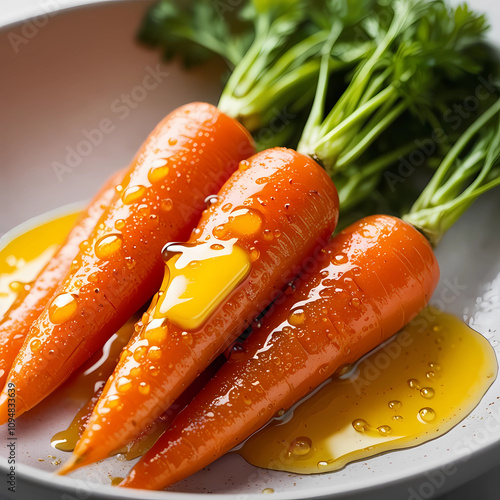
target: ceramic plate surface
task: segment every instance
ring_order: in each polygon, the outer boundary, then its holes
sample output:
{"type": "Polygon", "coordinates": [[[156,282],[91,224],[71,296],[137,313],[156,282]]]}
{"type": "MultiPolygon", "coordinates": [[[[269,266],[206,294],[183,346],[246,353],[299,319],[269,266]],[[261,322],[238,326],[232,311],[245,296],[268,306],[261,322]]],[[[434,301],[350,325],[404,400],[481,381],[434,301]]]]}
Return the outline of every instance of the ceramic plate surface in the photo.
{"type": "MultiPolygon", "coordinates": [[[[15,50],[12,45],[12,33],[22,35],[23,23],[4,27],[0,32],[0,94],[2,101],[0,120],[0,235],[36,215],[90,197],[93,192],[111,173],[128,162],[148,133],[166,113],[181,104],[195,100],[217,101],[219,82],[212,67],[186,73],[177,66],[158,66],[158,53],[146,51],[134,44],[133,36],[146,2],[129,1],[95,4],[51,14],[48,20],[30,39],[15,50]],[[88,151],[82,145],[90,131],[99,128],[105,119],[108,130],[88,151]],[[130,105],[123,106],[123,94],[134,96],[130,105]],[[148,74],[157,85],[143,85],[148,74]],[[63,173],[57,164],[71,164],[63,173]]],[[[418,447],[391,453],[349,465],[339,472],[320,475],[296,475],[259,469],[247,464],[240,456],[228,455],[166,492],[143,492],[111,488],[109,476],[124,476],[132,464],[112,458],[63,478],[51,475],[55,468],[48,456],[66,459],[67,455],[51,448],[49,438],[69,424],[77,409],[76,402],[51,400],[17,421],[18,492],[11,497],[45,499],[130,498],[202,500],[206,498],[250,500],[260,498],[264,488],[274,488],[274,499],[336,498],[417,500],[439,495],[500,463],[500,380],[496,380],[479,405],[469,417],[446,435],[418,447]]],[[[444,238],[437,252],[443,276],[433,301],[459,317],[488,338],[498,355],[500,351],[500,230],[500,195],[498,190],[476,203],[444,238]]],[[[0,429],[0,467],[2,474],[0,497],[9,497],[4,480],[7,451],[6,429],[0,429]]],[[[500,20],[492,2],[470,0],[470,4],[488,11],[495,22],[500,20]]]]}

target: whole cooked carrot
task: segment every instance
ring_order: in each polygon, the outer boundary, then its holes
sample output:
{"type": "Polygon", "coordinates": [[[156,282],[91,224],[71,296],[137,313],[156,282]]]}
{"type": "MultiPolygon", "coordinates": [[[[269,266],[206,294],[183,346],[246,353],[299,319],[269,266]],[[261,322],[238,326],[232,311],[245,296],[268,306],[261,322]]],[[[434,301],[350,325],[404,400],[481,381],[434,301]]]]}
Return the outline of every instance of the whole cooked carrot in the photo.
{"type": "Polygon", "coordinates": [[[68,271],[72,262],[79,250],[79,245],[89,237],[97,222],[116,194],[115,186],[123,180],[126,171],[121,171],[114,174],[94,197],[86,208],[79,216],[75,224],[62,244],[51,259],[40,272],[33,282],[27,294],[20,300],[13,303],[0,323],[0,387],[4,387],[10,368],[24,341],[32,324],[39,316],[49,301],[53,298],[57,287],[68,271]]]}
{"type": "Polygon", "coordinates": [[[278,148],[261,152],[241,163],[239,169],[222,188],[213,204],[206,210],[188,243],[167,246],[164,252],[167,266],[163,285],[146,314],[144,325],[127,346],[113,375],[109,379],[70,461],[59,472],[64,473],[89,463],[105,458],[129,442],[174,402],[183,391],[228,344],[232,342],[296,275],[307,258],[311,261],[330,238],[338,219],[338,198],[334,185],[326,173],[315,161],[292,150],[278,148]]]}
{"type": "Polygon", "coordinates": [[[271,419],[280,410],[289,408],[325,380],[346,365],[351,364],[394,334],[414,317],[427,303],[439,279],[438,264],[429,243],[415,228],[397,218],[386,216],[370,216],[352,225],[337,235],[326,248],[314,271],[297,283],[295,291],[269,315],[262,328],[253,332],[236,353],[178,416],[172,425],[132,470],[121,486],[152,489],[161,489],[189,476],[218,458],[245,439],[271,419]]]}
{"type": "MultiPolygon", "coordinates": [[[[209,104],[193,103],[178,108],[159,123],[136,154],[124,179],[116,188],[120,194],[103,214],[89,238],[83,242],[71,268],[58,289],[56,297],[47,306],[32,326],[7,378],[16,385],[15,416],[20,415],[43,399],[57,387],[94,352],[136,311],[159,289],[163,273],[162,248],[166,242],[187,238],[205,207],[204,198],[217,190],[237,167],[239,161],[251,155],[254,151],[252,139],[242,126],[209,104]]],[[[4,388],[0,401],[0,424],[7,420],[7,394],[4,388]]]]}

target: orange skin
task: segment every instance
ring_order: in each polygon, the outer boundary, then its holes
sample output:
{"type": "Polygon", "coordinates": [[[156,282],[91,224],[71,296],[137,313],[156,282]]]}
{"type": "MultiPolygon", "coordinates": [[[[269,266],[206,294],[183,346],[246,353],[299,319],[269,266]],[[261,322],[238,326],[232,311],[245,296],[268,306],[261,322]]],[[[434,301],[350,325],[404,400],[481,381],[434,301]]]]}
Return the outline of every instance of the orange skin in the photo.
{"type": "MultiPolygon", "coordinates": [[[[242,160],[254,153],[252,137],[240,124],[223,114],[210,104],[192,103],[176,109],[160,122],[136,154],[122,183],[116,188],[119,194],[101,217],[91,235],[81,246],[73,266],[60,285],[57,294],[75,294],[77,307],[64,322],[51,322],[50,303],[33,324],[6,380],[16,385],[16,416],[24,413],[46,397],[61,384],[142,306],[160,287],[164,266],[160,252],[167,241],[187,239],[206,205],[204,199],[218,190],[242,160]],[[101,244],[102,238],[117,234],[123,244],[105,247],[101,244]],[[96,248],[108,250],[106,254],[96,255],[96,248]]],[[[0,398],[0,425],[7,421],[7,392],[5,387],[0,398]]]]}
{"type": "MultiPolygon", "coordinates": [[[[238,244],[251,255],[254,248],[261,255],[252,262],[248,276],[230,292],[227,298],[198,330],[183,336],[183,329],[168,320],[163,325],[167,338],[161,343],[146,338],[143,328],[138,331],[124,351],[121,360],[106,385],[72,458],[59,472],[63,474],[82,466],[107,457],[128,443],[169,407],[208,364],[242,333],[250,323],[284,288],[298,273],[300,267],[327,243],[338,221],[338,198],[334,185],[324,170],[313,160],[294,151],[283,148],[274,148],[257,154],[241,164],[239,169],[218,192],[218,200],[205,211],[189,242],[194,244],[217,240],[213,234],[214,230],[227,222],[231,214],[228,205],[260,211],[264,221],[258,233],[238,236],[238,244]],[[144,352],[152,347],[161,349],[161,359],[154,359],[144,352]],[[123,377],[131,381],[131,388],[125,392],[118,390],[123,377]],[[149,388],[147,394],[141,393],[141,386],[149,388]]],[[[146,319],[155,316],[156,296],[146,315],[146,319]]],[[[160,293],[164,294],[168,280],[162,286],[160,293]]],[[[229,239],[236,235],[229,231],[225,238],[229,239]]]]}
{"type": "Polygon", "coordinates": [[[325,380],[349,365],[393,335],[412,319],[428,302],[439,280],[439,267],[429,243],[416,229],[399,219],[388,216],[370,216],[348,227],[331,241],[313,273],[299,279],[295,290],[264,319],[264,326],[253,332],[243,344],[244,350],[237,351],[193,400],[177,417],[173,424],[135,466],[120,486],[134,488],[161,489],[180,481],[213,462],[267,423],[280,410],[289,408],[325,380]]]}
{"type": "Polygon", "coordinates": [[[0,323],[0,387],[4,387],[10,369],[16,356],[21,348],[31,325],[38,318],[45,307],[54,296],[59,284],[67,273],[74,258],[78,252],[80,243],[88,238],[105,209],[111,202],[116,194],[115,186],[122,181],[126,171],[120,171],[112,176],[101,189],[83,212],[79,216],[74,226],[62,244],[51,259],[40,272],[34,281],[28,293],[14,302],[0,323]]]}

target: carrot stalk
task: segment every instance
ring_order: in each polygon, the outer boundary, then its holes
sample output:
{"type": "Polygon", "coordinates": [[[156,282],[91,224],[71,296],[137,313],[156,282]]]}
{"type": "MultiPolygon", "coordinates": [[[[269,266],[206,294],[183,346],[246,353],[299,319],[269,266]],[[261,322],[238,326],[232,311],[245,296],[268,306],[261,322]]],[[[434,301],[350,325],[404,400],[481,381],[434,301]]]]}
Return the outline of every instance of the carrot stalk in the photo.
{"type": "MultiPolygon", "coordinates": [[[[57,295],[46,307],[32,326],[7,378],[16,388],[15,416],[31,408],[53,391],[157,291],[160,285],[163,268],[161,249],[167,241],[187,239],[205,207],[204,198],[217,190],[237,167],[239,161],[254,153],[252,139],[242,126],[209,104],[193,103],[179,108],[167,116],[154,130],[136,154],[122,183],[116,187],[119,194],[101,217],[90,237],[83,243],[71,269],[58,288],[57,295]]],[[[0,425],[7,420],[7,393],[5,387],[0,399],[0,425]]]]}
{"type": "Polygon", "coordinates": [[[72,458],[59,472],[63,474],[82,466],[105,458],[129,442],[171,405],[204,368],[246,329],[254,318],[274,300],[299,271],[304,263],[314,262],[314,257],[330,238],[338,220],[338,197],[334,186],[327,174],[315,161],[291,150],[277,148],[262,152],[241,163],[239,169],[222,188],[213,204],[206,210],[187,245],[166,246],[166,276],[160,291],[155,297],[137,333],[126,348],[114,373],[107,383],[72,458]]]}
{"type": "Polygon", "coordinates": [[[407,223],[391,216],[372,216],[361,220],[339,233],[324,250],[314,271],[299,279],[293,292],[264,320],[264,326],[252,333],[239,350],[181,413],[148,453],[143,456],[120,486],[135,488],[161,489],[189,476],[218,458],[259,429],[279,411],[290,407],[325,380],[352,363],[390,337],[411,320],[427,303],[439,279],[438,265],[432,249],[424,236],[407,223]]]}
{"type": "Polygon", "coordinates": [[[97,222],[116,194],[115,187],[124,177],[126,171],[120,171],[112,176],[92,200],[85,210],[79,215],[78,219],[63,243],[51,259],[40,272],[32,284],[28,292],[22,299],[13,303],[0,323],[0,387],[4,387],[9,372],[15,358],[21,348],[32,323],[37,319],[48,303],[53,298],[59,284],[69,270],[71,263],[78,252],[80,243],[88,238],[97,222]]]}

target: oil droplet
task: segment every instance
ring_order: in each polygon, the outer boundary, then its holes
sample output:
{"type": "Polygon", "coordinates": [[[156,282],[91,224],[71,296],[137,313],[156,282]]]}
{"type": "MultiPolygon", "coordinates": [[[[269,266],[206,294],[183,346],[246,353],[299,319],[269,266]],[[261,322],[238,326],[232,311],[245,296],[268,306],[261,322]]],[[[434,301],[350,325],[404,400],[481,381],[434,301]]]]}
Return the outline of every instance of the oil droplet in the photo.
{"type": "Polygon", "coordinates": [[[412,389],[420,389],[419,385],[419,381],[416,379],[409,379],[408,382],[408,386],[412,389]]]}
{"type": "Polygon", "coordinates": [[[426,378],[431,379],[433,379],[435,376],[435,372],[433,371],[428,371],[426,374],[426,378]]]}
{"type": "Polygon", "coordinates": [[[163,181],[167,176],[168,176],[170,168],[166,165],[162,165],[155,168],[156,167],[151,168],[148,173],[148,179],[152,185],[153,184],[163,181]]]}
{"type": "Polygon", "coordinates": [[[298,326],[304,323],[306,318],[306,317],[305,313],[303,309],[299,308],[294,310],[289,313],[288,319],[289,323],[293,326],[298,326]]]}
{"type": "Polygon", "coordinates": [[[430,399],[434,397],[435,396],[435,392],[433,388],[429,387],[425,387],[420,390],[420,392],[421,396],[427,399],[430,399]]]}
{"type": "Polygon", "coordinates": [[[117,477],[112,476],[111,478],[110,476],[111,481],[111,485],[113,486],[117,486],[125,479],[122,477],[115,476],[117,477]]]}
{"type": "Polygon", "coordinates": [[[367,422],[365,420],[361,419],[357,419],[352,422],[352,427],[358,432],[363,433],[367,431],[369,427],[367,422]]]}
{"type": "Polygon", "coordinates": [[[61,324],[69,320],[76,314],[77,310],[77,301],[74,295],[68,293],[64,293],[55,297],[51,303],[49,307],[49,318],[52,323],[57,324],[61,324]]]}
{"type": "Polygon", "coordinates": [[[270,494],[274,493],[274,489],[272,488],[264,488],[262,491],[263,494],[270,494]]]}
{"type": "Polygon", "coordinates": [[[220,244],[219,244],[215,243],[217,244],[212,244],[210,247],[210,249],[215,250],[223,250],[224,248],[224,246],[220,244]]]}
{"type": "Polygon", "coordinates": [[[377,429],[380,435],[386,437],[386,436],[390,436],[392,433],[392,429],[391,427],[386,425],[381,425],[383,426],[379,426],[377,429]]]}
{"type": "Polygon", "coordinates": [[[278,229],[277,228],[274,232],[274,236],[277,238],[279,238],[281,235],[281,231],[278,229]]]}
{"type": "Polygon", "coordinates": [[[319,461],[317,464],[317,468],[319,469],[323,469],[327,467],[328,467],[328,462],[326,461],[319,461]]]}
{"type": "Polygon", "coordinates": [[[173,201],[169,198],[165,198],[167,199],[162,200],[160,204],[161,211],[162,210],[167,212],[170,211],[173,207],[173,201]]]}
{"type": "Polygon", "coordinates": [[[119,251],[122,247],[123,242],[122,238],[120,234],[112,234],[104,237],[99,240],[95,245],[95,253],[98,258],[105,260],[109,259],[119,251]]]}
{"type": "MultiPolygon", "coordinates": [[[[384,452],[411,447],[443,435],[468,415],[479,402],[492,382],[498,368],[495,353],[489,342],[458,319],[446,313],[433,314],[436,309],[430,308],[404,328],[404,332],[366,356],[344,377],[328,379],[317,391],[297,405],[287,419],[275,419],[251,437],[236,451],[252,464],[261,467],[298,473],[317,473],[341,469],[348,463],[378,455],[384,452]],[[295,436],[307,436],[315,445],[308,455],[296,460],[288,460],[288,446],[295,436]],[[373,366],[379,362],[381,354],[387,355],[393,348],[398,354],[373,377],[373,366]],[[437,324],[446,326],[442,330],[443,342],[438,345],[434,343],[435,334],[432,327],[437,324]],[[424,383],[425,375],[430,369],[439,375],[439,384],[424,383]],[[435,394],[433,399],[423,398],[421,394],[429,394],[431,387],[435,394]],[[402,340],[412,348],[402,348],[402,340]],[[422,330],[422,319],[429,326],[422,330]],[[324,467],[318,468],[319,461],[326,463],[324,467]],[[392,428],[392,433],[388,433],[384,426],[392,428]],[[414,377],[418,373],[421,383],[414,377]],[[436,369],[437,361],[442,369],[436,369]],[[435,366],[429,366],[431,360],[435,366]]],[[[321,306],[317,320],[320,324],[321,306]]]]}
{"type": "Polygon", "coordinates": [[[143,197],[146,192],[146,188],[141,185],[135,185],[137,186],[132,186],[125,189],[122,194],[121,199],[124,204],[132,204],[138,201],[143,197]]]}
{"type": "Polygon", "coordinates": [[[425,423],[429,423],[433,421],[436,417],[436,415],[435,411],[431,408],[425,407],[427,408],[423,408],[419,411],[418,416],[419,420],[425,423]]]}
{"type": "Polygon", "coordinates": [[[310,453],[312,446],[312,440],[305,436],[300,437],[296,438],[290,443],[288,450],[291,455],[301,457],[299,456],[304,456],[310,453]]]}
{"type": "Polygon", "coordinates": [[[121,230],[125,227],[125,220],[121,219],[117,219],[114,225],[116,229],[120,231],[121,230]]]}
{"type": "Polygon", "coordinates": [[[176,138],[169,138],[168,143],[171,147],[172,146],[176,145],[178,141],[177,140],[176,138]]]}

